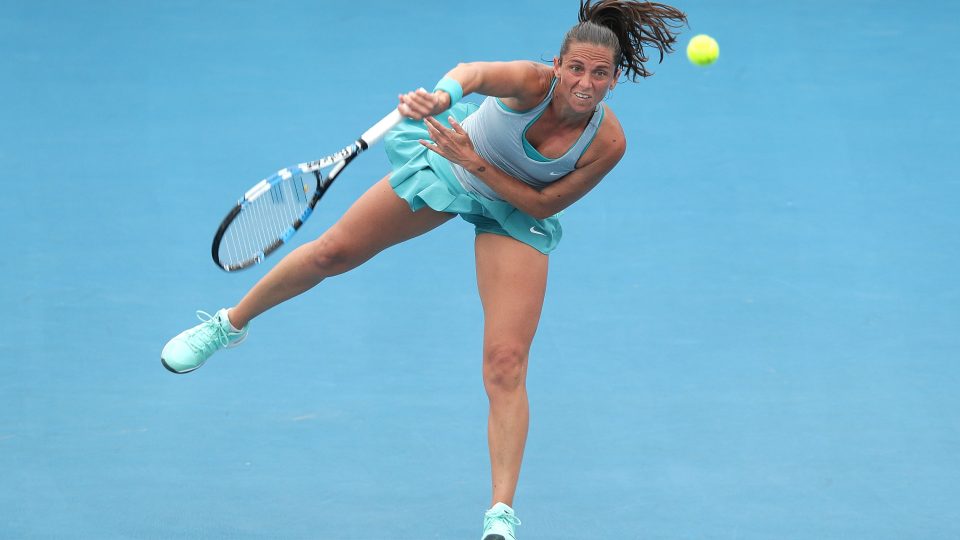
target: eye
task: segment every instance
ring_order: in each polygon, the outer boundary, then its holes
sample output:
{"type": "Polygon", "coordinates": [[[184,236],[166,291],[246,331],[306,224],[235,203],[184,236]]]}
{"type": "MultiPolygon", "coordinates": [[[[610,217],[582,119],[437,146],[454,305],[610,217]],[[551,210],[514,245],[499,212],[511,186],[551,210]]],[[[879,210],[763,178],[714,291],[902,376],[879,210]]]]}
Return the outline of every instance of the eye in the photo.
{"type": "Polygon", "coordinates": [[[572,65],[574,66],[570,66],[571,71],[578,72],[582,71],[582,67],[577,65],[572,65]]]}

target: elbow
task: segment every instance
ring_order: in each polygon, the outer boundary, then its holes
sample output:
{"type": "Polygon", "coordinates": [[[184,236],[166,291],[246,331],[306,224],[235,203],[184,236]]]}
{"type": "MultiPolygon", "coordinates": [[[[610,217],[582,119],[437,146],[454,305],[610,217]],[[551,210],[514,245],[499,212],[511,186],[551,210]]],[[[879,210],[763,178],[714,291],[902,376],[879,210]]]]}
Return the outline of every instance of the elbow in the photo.
{"type": "Polygon", "coordinates": [[[561,209],[552,207],[552,205],[544,204],[539,204],[529,210],[528,214],[535,219],[540,220],[544,220],[557,214],[561,209]]]}

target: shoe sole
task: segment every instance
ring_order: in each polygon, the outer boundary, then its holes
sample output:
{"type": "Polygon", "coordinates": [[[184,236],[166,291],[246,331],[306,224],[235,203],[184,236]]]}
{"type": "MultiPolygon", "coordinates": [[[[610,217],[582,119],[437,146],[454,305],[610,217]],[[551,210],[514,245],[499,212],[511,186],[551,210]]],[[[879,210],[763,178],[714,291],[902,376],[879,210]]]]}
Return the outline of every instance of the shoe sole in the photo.
{"type": "Polygon", "coordinates": [[[186,374],[191,372],[195,370],[201,366],[187,370],[182,370],[180,371],[176,370],[166,363],[166,361],[161,357],[161,362],[164,368],[171,372],[175,374],[186,374]]]}

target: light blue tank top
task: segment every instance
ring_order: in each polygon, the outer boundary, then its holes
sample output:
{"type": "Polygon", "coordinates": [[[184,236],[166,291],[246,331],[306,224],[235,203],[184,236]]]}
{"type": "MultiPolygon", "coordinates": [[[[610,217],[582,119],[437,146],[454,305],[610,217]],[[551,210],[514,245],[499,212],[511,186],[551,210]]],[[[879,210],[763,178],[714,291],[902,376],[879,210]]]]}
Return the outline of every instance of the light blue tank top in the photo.
{"type": "MultiPolygon", "coordinates": [[[[487,97],[476,111],[463,120],[462,126],[469,135],[476,151],[480,156],[506,173],[538,189],[543,188],[574,170],[577,162],[592,142],[603,117],[603,104],[598,104],[590,121],[579,138],[564,155],[555,159],[548,159],[539,154],[526,139],[526,131],[543,113],[549,104],[556,84],[554,79],[547,95],[542,102],[532,109],[522,112],[511,110],[495,97],[487,97]]],[[[451,163],[453,173],[467,191],[495,200],[503,199],[480,179],[459,165],[451,163]]]]}

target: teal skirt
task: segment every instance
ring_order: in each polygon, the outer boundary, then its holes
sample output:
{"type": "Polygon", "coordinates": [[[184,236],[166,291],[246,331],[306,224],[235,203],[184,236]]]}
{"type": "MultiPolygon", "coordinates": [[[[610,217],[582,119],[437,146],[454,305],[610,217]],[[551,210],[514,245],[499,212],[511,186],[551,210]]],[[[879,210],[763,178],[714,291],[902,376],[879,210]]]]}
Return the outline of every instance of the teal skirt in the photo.
{"type": "MultiPolygon", "coordinates": [[[[494,200],[467,191],[455,176],[448,160],[422,146],[418,140],[429,139],[424,122],[407,119],[388,133],[384,139],[387,156],[392,166],[390,183],[395,193],[407,202],[414,212],[426,206],[437,211],[458,214],[465,220],[475,225],[477,234],[486,233],[498,234],[511,237],[528,245],[547,255],[558,245],[562,235],[562,229],[556,216],[541,220],[535,219],[505,201],[494,200]]],[[[478,105],[463,102],[435,117],[449,129],[447,117],[452,115],[459,122],[478,109],[478,105]]]]}

